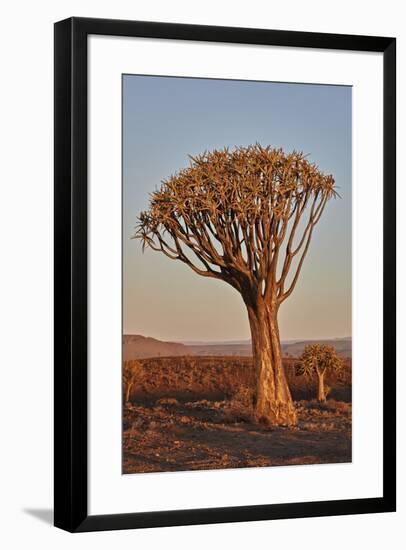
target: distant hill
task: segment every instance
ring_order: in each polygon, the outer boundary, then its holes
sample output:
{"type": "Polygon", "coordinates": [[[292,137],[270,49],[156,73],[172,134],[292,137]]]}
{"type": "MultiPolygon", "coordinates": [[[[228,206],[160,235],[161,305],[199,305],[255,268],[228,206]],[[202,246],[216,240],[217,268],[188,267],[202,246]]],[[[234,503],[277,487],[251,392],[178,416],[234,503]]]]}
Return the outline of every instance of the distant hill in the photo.
{"type": "Polygon", "coordinates": [[[146,337],[139,335],[123,335],[123,359],[125,360],[155,357],[183,356],[193,354],[183,343],[165,342],[150,337],[146,337]]]}
{"type": "MultiPolygon", "coordinates": [[[[235,342],[203,343],[196,343],[187,346],[193,354],[203,356],[217,355],[226,356],[250,356],[252,353],[251,342],[249,341],[235,342]]],[[[309,344],[319,343],[334,346],[340,356],[350,358],[352,357],[352,342],[351,337],[345,338],[312,340],[294,341],[290,341],[282,342],[282,352],[284,356],[288,356],[298,357],[303,351],[305,346],[309,344]]]]}
{"type": "Polygon", "coordinates": [[[200,356],[252,356],[252,348],[250,340],[243,342],[229,342],[207,343],[199,343],[188,345],[193,354],[200,356]]]}
{"type": "MultiPolygon", "coordinates": [[[[164,342],[153,338],[136,335],[123,335],[123,360],[159,357],[182,356],[186,355],[209,356],[252,356],[251,341],[219,342],[198,342],[184,344],[171,342],[164,342]]],[[[334,346],[341,357],[352,358],[352,340],[350,336],[346,338],[293,341],[282,342],[282,352],[284,356],[298,357],[302,352],[305,346],[309,344],[320,343],[334,346]]]]}

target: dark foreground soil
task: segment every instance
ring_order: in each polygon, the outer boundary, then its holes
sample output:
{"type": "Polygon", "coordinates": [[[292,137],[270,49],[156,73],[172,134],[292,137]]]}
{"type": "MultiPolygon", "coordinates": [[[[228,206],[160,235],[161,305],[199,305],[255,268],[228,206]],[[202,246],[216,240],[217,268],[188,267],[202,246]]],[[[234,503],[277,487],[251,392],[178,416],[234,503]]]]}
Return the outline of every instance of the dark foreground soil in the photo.
{"type": "Polygon", "coordinates": [[[173,398],[164,398],[157,401],[132,402],[125,405],[123,413],[123,473],[156,472],[270,466],[351,462],[351,403],[329,400],[325,405],[313,401],[297,401],[298,425],[294,428],[273,428],[252,422],[249,412],[240,402],[233,400],[209,401],[205,399],[198,401],[180,402],[173,398]]]}

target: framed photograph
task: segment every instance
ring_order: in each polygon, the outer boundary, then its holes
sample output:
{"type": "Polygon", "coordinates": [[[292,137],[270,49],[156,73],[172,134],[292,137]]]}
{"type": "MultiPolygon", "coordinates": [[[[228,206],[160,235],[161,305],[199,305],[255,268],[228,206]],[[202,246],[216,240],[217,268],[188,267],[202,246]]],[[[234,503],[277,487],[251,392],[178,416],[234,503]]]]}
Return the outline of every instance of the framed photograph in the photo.
{"type": "Polygon", "coordinates": [[[395,511],[395,435],[395,177],[396,133],[395,38],[390,38],[128,21],[71,18],[55,24],[55,526],[73,532],[395,511]]]}

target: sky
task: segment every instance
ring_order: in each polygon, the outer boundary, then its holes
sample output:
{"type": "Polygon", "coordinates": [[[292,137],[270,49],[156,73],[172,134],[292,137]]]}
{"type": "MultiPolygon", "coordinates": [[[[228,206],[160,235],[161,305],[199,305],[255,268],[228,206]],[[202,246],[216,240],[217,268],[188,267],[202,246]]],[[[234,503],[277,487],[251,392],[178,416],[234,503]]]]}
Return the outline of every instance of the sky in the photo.
{"type": "Polygon", "coordinates": [[[250,339],[250,333],[246,309],[239,293],[225,282],[199,276],[181,262],[172,260],[161,253],[146,249],[143,254],[139,240],[131,239],[140,212],[148,208],[149,193],[159,188],[162,180],[189,165],[189,157],[216,148],[246,146],[257,142],[264,146],[281,147],[286,151],[301,150],[324,172],[334,176],[341,198],[329,201],[321,219],[315,228],[311,244],[294,292],[282,305],[279,314],[281,340],[341,337],[351,336],[351,87],[341,86],[127,75],[123,76],[123,334],[139,334],[167,341],[221,341],[250,339]]]}

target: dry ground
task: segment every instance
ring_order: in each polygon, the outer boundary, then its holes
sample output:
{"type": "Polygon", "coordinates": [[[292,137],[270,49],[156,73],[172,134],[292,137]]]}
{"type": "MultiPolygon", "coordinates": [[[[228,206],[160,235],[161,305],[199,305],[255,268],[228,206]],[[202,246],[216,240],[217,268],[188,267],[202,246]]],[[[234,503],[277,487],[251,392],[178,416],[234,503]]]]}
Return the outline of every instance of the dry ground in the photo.
{"type": "MultiPolygon", "coordinates": [[[[194,359],[162,358],[151,360],[143,360],[142,365],[131,362],[130,369],[136,368],[139,378],[131,394],[131,401],[123,406],[123,473],[175,471],[282,465],[351,462],[351,402],[342,400],[329,399],[326,404],[319,404],[310,398],[315,388],[310,384],[305,385],[295,378],[292,383],[298,415],[298,425],[294,428],[273,428],[254,423],[251,418],[249,381],[251,368],[247,359],[233,358],[211,358],[202,363],[194,359]],[[202,370],[204,381],[211,380],[213,385],[201,384],[202,370]],[[232,388],[232,380],[237,380],[236,387],[232,388]],[[198,373],[194,379],[192,372],[198,373]]],[[[331,394],[344,398],[351,396],[351,367],[347,364],[347,370],[340,379],[330,380],[331,394]]]]}

